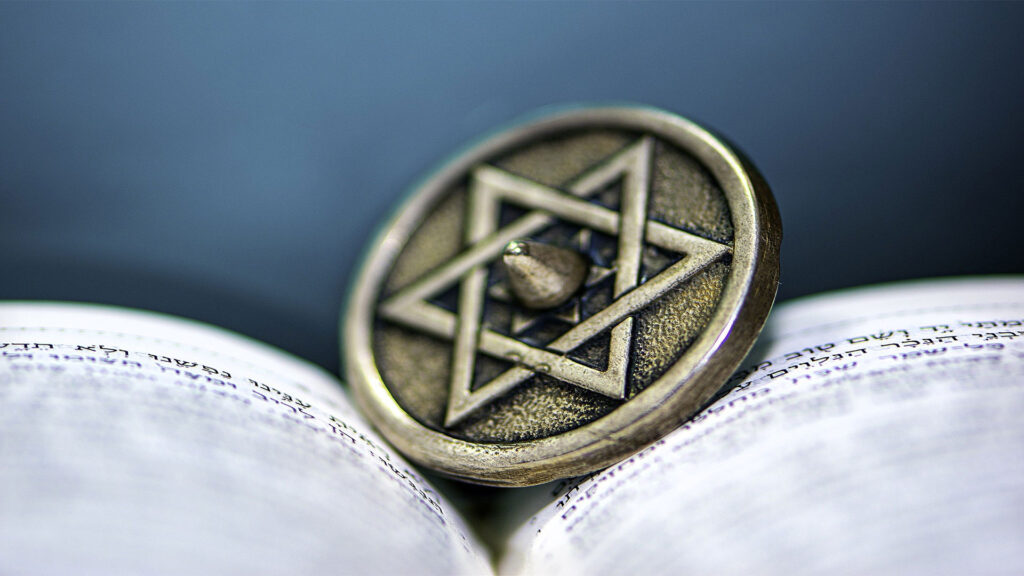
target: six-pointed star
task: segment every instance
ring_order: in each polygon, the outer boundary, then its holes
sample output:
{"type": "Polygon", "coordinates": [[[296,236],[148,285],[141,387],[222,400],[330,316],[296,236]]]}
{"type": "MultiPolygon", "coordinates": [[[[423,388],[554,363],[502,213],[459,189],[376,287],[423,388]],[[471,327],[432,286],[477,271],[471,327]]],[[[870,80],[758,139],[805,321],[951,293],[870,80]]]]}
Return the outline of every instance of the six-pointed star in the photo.
{"type": "Polygon", "coordinates": [[[672,288],[690,278],[729,252],[731,247],[646,218],[653,140],[646,136],[606,160],[585,170],[563,192],[488,165],[477,166],[472,174],[467,205],[465,250],[442,266],[401,290],[383,302],[379,309],[383,318],[454,342],[450,388],[444,426],[451,427],[539,372],[588,390],[622,400],[627,393],[627,360],[631,346],[633,315],[672,288]],[[500,257],[507,242],[533,234],[559,220],[618,237],[612,304],[577,324],[542,349],[531,345],[480,326],[487,287],[488,263],[500,257]],[[566,354],[610,328],[611,332],[608,367],[603,371],[575,362],[566,354]],[[686,256],[638,286],[644,243],[686,256]],[[474,365],[478,351],[516,365],[473,390],[474,365]],[[584,199],[622,178],[621,211],[617,212],[584,199]],[[430,299],[458,283],[459,287],[457,315],[431,303],[430,299]],[[502,201],[533,210],[503,228],[497,228],[502,201]]]}

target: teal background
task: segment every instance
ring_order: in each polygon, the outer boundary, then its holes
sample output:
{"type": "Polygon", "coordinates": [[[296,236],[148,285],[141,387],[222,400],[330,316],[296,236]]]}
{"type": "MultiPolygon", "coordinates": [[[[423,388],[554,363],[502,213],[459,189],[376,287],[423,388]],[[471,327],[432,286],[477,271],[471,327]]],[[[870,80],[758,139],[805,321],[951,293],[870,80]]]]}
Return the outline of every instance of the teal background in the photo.
{"type": "Polygon", "coordinates": [[[265,340],[336,370],[337,316],[347,285],[373,231],[410,185],[465,142],[543,106],[585,101],[628,101],[653,105],[692,117],[726,135],[752,158],[774,189],[785,222],[781,300],[843,286],[929,276],[1024,271],[1022,176],[1024,6],[1008,4],[484,4],[2,3],[0,15],[0,298],[71,299],[142,307],[205,320],[265,340]]]}

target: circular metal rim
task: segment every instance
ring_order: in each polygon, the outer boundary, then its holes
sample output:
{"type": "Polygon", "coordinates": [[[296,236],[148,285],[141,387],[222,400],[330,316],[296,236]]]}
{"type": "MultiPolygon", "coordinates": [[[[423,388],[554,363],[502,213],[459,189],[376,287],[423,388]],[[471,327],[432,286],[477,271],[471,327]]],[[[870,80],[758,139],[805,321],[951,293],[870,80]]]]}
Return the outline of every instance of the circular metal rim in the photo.
{"type": "Polygon", "coordinates": [[[409,458],[426,467],[463,480],[491,485],[524,486],[587,473],[613,464],[686,422],[722,385],[751,348],[771,308],[777,288],[781,223],[773,196],[755,168],[744,157],[697,124],[673,114],[648,107],[601,107],[576,109],[541,118],[497,134],[452,159],[416,187],[379,234],[362,264],[343,316],[342,356],[348,380],[360,408],[395,447],[409,458]],[[593,126],[640,131],[648,131],[693,155],[713,174],[726,197],[734,225],[732,264],[722,297],[703,332],[676,363],[646,389],[609,414],[573,430],[550,437],[514,443],[477,443],[456,439],[422,425],[403,410],[389,392],[378,370],[372,347],[375,310],[380,289],[402,247],[438,199],[474,165],[498,152],[552,133],[593,126]]]}

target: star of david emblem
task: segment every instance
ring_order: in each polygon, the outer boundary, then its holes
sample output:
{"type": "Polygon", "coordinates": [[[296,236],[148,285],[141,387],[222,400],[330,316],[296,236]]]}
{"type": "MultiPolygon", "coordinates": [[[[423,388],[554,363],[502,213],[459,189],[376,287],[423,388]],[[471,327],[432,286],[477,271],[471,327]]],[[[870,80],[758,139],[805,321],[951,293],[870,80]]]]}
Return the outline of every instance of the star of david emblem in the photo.
{"type": "Polygon", "coordinates": [[[466,217],[465,249],[448,262],[384,300],[379,307],[380,316],[396,323],[453,342],[451,377],[444,425],[450,428],[539,373],[611,398],[625,399],[628,391],[628,360],[632,346],[634,315],[677,286],[701,272],[731,251],[729,246],[648,218],[653,139],[645,136],[598,164],[586,169],[562,189],[549,187],[490,165],[478,165],[471,174],[466,217]],[[532,319],[518,311],[510,335],[485,327],[481,319],[487,297],[499,297],[488,284],[489,265],[501,257],[508,243],[534,234],[560,221],[581,227],[583,236],[595,231],[617,239],[617,255],[611,268],[592,267],[591,278],[614,277],[611,304],[583,319],[571,310],[561,318],[572,325],[566,332],[542,346],[532,345],[517,337],[532,319]],[[609,333],[607,369],[598,369],[572,359],[569,354],[596,336],[609,333]],[[644,250],[648,245],[683,256],[642,283],[640,275],[644,250]],[[512,367],[474,388],[474,369],[478,353],[513,363],[512,367]],[[621,180],[620,210],[616,211],[590,200],[594,195],[621,180]],[[457,286],[458,300],[454,313],[430,301],[434,297],[457,286]],[[500,209],[503,202],[529,211],[505,226],[500,226],[500,209]]]}

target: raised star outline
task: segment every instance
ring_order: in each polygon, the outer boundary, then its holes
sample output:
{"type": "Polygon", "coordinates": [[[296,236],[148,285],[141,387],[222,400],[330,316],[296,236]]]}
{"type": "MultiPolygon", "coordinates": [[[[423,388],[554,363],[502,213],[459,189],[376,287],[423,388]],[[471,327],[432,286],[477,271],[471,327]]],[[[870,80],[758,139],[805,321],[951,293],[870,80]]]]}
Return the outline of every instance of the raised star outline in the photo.
{"type": "Polygon", "coordinates": [[[385,319],[454,342],[452,369],[444,427],[452,427],[483,406],[488,404],[539,372],[605,396],[624,400],[627,390],[627,362],[632,336],[633,314],[729,253],[731,247],[646,218],[653,140],[645,136],[604,161],[584,171],[561,191],[486,164],[476,167],[471,175],[467,208],[465,250],[434,271],[422,277],[382,302],[378,311],[385,319]],[[500,257],[509,241],[527,237],[554,223],[555,219],[569,222],[619,238],[612,304],[574,326],[543,348],[534,347],[516,339],[480,326],[487,288],[488,263],[500,257]],[[601,371],[570,359],[566,354],[609,328],[611,332],[608,369],[601,371]],[[644,242],[685,256],[644,283],[638,284],[644,242]],[[476,352],[514,363],[513,367],[472,391],[476,352]],[[620,212],[583,200],[622,178],[620,212]],[[457,315],[431,303],[430,299],[457,283],[459,287],[457,315]],[[503,228],[497,228],[502,201],[532,210],[503,228]]]}

